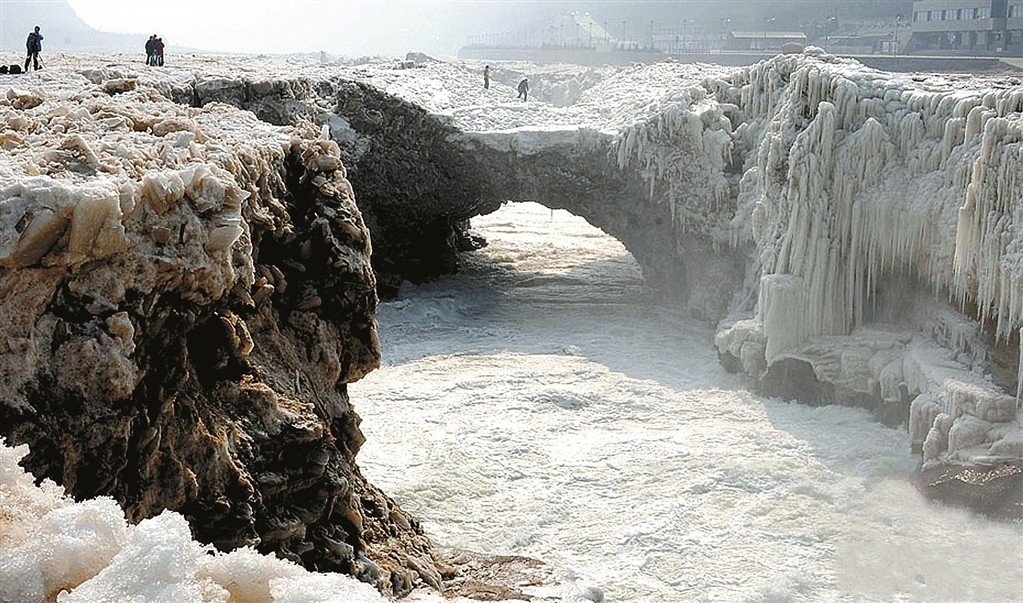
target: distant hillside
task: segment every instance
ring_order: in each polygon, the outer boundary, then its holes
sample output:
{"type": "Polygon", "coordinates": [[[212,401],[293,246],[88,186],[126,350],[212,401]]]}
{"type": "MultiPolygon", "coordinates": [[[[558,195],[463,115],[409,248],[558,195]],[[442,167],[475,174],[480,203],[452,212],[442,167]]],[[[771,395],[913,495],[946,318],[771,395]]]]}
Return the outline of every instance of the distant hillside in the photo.
{"type": "Polygon", "coordinates": [[[94,53],[99,52],[137,52],[141,55],[146,37],[97,31],[82,21],[66,2],[0,2],[0,63],[11,63],[24,56],[26,37],[35,25],[39,25],[44,36],[44,58],[48,52],[94,53]]]}

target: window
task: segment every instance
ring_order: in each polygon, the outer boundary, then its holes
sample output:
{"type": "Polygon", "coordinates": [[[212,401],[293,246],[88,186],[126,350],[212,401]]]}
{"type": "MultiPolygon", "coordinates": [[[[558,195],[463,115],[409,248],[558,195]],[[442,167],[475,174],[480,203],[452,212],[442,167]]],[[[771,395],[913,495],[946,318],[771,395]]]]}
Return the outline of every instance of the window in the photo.
{"type": "Polygon", "coordinates": [[[956,20],[956,9],[948,9],[944,11],[943,20],[950,21],[956,20]]]}
{"type": "Polygon", "coordinates": [[[921,22],[926,20],[926,15],[927,14],[922,11],[916,11],[913,15],[913,21],[916,22],[921,22]]]}
{"type": "Polygon", "coordinates": [[[1009,17],[1016,18],[1023,17],[1023,3],[1018,5],[1014,5],[1009,7],[1009,17]]]}
{"type": "Polygon", "coordinates": [[[976,10],[976,19],[985,19],[990,18],[990,7],[978,7],[976,10]]]}

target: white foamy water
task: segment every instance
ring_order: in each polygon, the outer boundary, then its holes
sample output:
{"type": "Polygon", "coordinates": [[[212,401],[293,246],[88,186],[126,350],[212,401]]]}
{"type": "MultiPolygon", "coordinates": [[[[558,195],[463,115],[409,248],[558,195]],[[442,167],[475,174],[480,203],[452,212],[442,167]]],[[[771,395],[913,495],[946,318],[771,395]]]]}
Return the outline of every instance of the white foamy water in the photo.
{"type": "Polygon", "coordinates": [[[472,222],[491,246],[466,256],[462,273],[425,286],[403,288],[399,300],[380,304],[379,316],[385,365],[349,388],[368,440],[358,458],[367,476],[421,520],[437,543],[475,550],[535,556],[603,588],[608,601],[896,601],[1017,602],[1023,599],[1023,524],[993,522],[924,501],[908,482],[917,463],[907,433],[876,424],[864,410],[836,407],[814,408],[753,395],[741,379],[725,372],[717,362],[711,327],[681,315],[645,292],[638,266],[619,243],[572,215],[531,204],[515,204],[472,222]]]}

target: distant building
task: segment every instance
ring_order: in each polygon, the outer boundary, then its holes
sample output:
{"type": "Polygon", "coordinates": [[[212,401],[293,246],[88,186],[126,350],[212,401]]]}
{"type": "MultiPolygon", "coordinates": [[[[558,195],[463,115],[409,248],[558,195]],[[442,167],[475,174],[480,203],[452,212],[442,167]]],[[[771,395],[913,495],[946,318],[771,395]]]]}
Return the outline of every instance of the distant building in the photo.
{"type": "Polygon", "coordinates": [[[751,51],[776,53],[781,52],[783,46],[788,43],[806,44],[807,39],[806,34],[802,32],[756,31],[734,31],[729,33],[725,41],[725,49],[733,51],[751,51]]]}
{"type": "Polygon", "coordinates": [[[962,54],[1000,54],[1016,56],[1023,56],[1023,0],[923,0],[913,2],[912,37],[908,50],[917,53],[962,54]]]}
{"type": "Polygon", "coordinates": [[[652,21],[649,27],[626,29],[627,22],[623,22],[617,36],[608,22],[598,22],[587,12],[573,12],[562,16],[554,23],[519,31],[477,35],[469,37],[469,43],[458,51],[458,58],[473,60],[518,60],[542,63],[570,63],[588,65],[625,65],[635,63],[650,63],[664,60],[668,55],[656,46],[654,25],[652,21]]]}

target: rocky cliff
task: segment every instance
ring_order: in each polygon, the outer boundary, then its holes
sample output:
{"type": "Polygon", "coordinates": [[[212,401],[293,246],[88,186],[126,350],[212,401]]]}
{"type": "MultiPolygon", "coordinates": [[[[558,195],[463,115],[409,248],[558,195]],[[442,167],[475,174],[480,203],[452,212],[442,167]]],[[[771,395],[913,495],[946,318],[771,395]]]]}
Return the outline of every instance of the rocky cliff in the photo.
{"type": "MultiPolygon", "coordinates": [[[[263,121],[278,125],[292,125],[307,120],[326,127],[330,138],[339,143],[349,182],[358,193],[358,206],[373,235],[373,264],[379,293],[386,296],[394,295],[403,280],[419,282],[457,270],[456,252],[481,244],[468,234],[468,218],[498,209],[503,195],[489,182],[482,162],[454,140],[459,131],[444,119],[420,106],[368,84],[366,73],[328,71],[301,75],[221,73],[216,66],[208,69],[196,65],[186,78],[182,74],[138,73],[122,67],[91,72],[91,77],[97,81],[127,77],[149,85],[182,105],[201,107],[213,103],[226,103],[252,112],[263,121]]],[[[399,62],[377,70],[399,72],[416,67],[399,62]]]]}
{"type": "Polygon", "coordinates": [[[348,572],[400,596],[418,582],[439,583],[428,543],[417,523],[361,476],[354,460],[363,440],[345,385],[378,365],[375,277],[370,265],[371,244],[336,144],[307,123],[291,127],[270,126],[249,113],[215,102],[200,109],[182,106],[131,80],[95,77],[70,82],[66,73],[61,83],[9,90],[0,102],[3,154],[0,158],[0,376],[0,426],[8,444],[28,443],[31,451],[23,463],[38,478],[51,478],[77,498],[113,495],[133,522],[172,508],[187,517],[196,538],[225,550],[249,544],[318,570],[348,572]]]}

